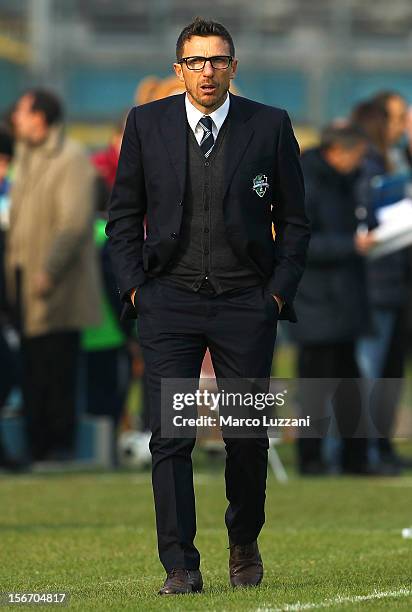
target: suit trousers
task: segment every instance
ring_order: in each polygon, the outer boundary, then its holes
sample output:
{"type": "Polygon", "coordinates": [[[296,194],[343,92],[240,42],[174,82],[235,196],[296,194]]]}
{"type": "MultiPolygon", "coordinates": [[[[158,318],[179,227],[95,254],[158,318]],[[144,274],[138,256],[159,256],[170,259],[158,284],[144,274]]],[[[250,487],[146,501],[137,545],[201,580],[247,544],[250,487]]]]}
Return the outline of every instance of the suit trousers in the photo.
{"type": "MultiPolygon", "coordinates": [[[[176,568],[199,569],[200,555],[194,544],[196,532],[196,521],[191,454],[195,444],[195,438],[170,438],[161,436],[161,378],[188,378],[198,380],[204,355],[209,347],[216,378],[260,378],[269,380],[276,334],[278,307],[270,293],[262,285],[228,291],[220,294],[196,292],[166,283],[163,279],[154,278],[149,280],[137,291],[135,300],[138,317],[138,334],[143,354],[148,390],[151,435],[152,474],[159,556],[166,571],[176,568]]],[[[265,520],[264,512],[267,466],[268,437],[224,438],[226,453],[225,481],[228,504],[225,519],[229,537],[234,543],[245,544],[254,541],[258,536],[265,520]]]]}
{"type": "MultiPolygon", "coordinates": [[[[340,378],[349,380],[361,378],[355,358],[355,347],[354,342],[336,342],[336,343],[299,346],[298,357],[298,374],[300,378],[340,378]]],[[[368,462],[366,438],[348,437],[342,436],[342,455],[341,462],[343,471],[358,472],[366,468],[368,462]]],[[[342,427],[342,431],[349,429],[356,416],[359,406],[356,401],[357,396],[350,384],[336,396],[335,417],[342,427]]],[[[322,463],[322,438],[299,438],[297,443],[299,466],[302,472],[310,462],[322,463]]]]}

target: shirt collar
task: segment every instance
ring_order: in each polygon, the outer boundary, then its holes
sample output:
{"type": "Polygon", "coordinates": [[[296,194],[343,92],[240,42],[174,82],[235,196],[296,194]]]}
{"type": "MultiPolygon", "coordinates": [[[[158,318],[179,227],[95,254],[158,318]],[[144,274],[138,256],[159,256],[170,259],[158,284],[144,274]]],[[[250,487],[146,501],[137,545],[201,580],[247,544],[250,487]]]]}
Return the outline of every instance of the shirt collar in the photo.
{"type": "MultiPolygon", "coordinates": [[[[216,127],[218,132],[222,126],[225,120],[229,110],[230,102],[230,97],[228,92],[225,102],[217,109],[208,115],[213,121],[216,127]]],[[[189,125],[194,133],[200,119],[205,115],[195,107],[190,101],[186,92],[185,103],[187,118],[189,125]]]]}

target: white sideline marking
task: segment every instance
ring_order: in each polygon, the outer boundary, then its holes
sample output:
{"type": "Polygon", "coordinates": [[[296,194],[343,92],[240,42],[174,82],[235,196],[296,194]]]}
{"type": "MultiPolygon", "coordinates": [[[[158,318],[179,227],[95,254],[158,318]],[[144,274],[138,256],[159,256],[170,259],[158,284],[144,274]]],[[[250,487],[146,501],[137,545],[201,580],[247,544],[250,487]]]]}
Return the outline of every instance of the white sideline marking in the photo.
{"type": "Polygon", "coordinates": [[[255,612],[297,612],[305,610],[311,610],[319,608],[325,608],[348,603],[354,603],[378,599],[404,597],[405,596],[412,596],[412,590],[403,588],[397,590],[380,592],[375,590],[374,592],[368,595],[347,597],[339,596],[316,603],[304,603],[298,602],[294,604],[286,604],[282,607],[258,607],[255,612]]]}

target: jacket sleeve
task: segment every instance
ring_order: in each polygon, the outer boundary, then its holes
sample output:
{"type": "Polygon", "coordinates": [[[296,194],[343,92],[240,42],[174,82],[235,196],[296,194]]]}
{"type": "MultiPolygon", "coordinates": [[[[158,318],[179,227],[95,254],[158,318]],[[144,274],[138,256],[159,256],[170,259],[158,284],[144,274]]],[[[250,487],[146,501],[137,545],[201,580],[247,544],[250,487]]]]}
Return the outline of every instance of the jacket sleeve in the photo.
{"type": "Polygon", "coordinates": [[[76,149],[67,161],[58,186],[56,197],[56,226],[54,239],[51,245],[45,261],[45,268],[55,282],[59,282],[78,255],[79,249],[82,243],[92,232],[92,223],[94,208],[94,171],[85,153],[76,149]]]}
{"type": "Polygon", "coordinates": [[[280,318],[296,322],[296,315],[292,304],[301,278],[304,270],[310,234],[309,227],[309,222],[305,212],[305,199],[304,182],[299,157],[300,152],[288,114],[284,111],[280,129],[277,151],[277,166],[275,170],[275,185],[274,202],[272,210],[272,219],[276,234],[275,239],[275,246],[276,262],[273,274],[268,284],[268,288],[272,293],[280,296],[285,301],[281,313],[280,318]]]}
{"type": "Polygon", "coordinates": [[[121,300],[132,308],[129,294],[132,289],[144,284],[145,276],[143,268],[142,251],[144,239],[144,229],[143,222],[147,206],[142,159],[141,146],[136,125],[136,108],[132,108],[128,116],[122,142],[116,177],[110,198],[106,231],[109,241],[109,247],[115,276],[121,300]]]}
{"type": "Polygon", "coordinates": [[[352,234],[344,235],[346,234],[313,232],[311,238],[308,254],[308,262],[322,264],[336,263],[357,256],[354,244],[354,238],[352,234]]]}

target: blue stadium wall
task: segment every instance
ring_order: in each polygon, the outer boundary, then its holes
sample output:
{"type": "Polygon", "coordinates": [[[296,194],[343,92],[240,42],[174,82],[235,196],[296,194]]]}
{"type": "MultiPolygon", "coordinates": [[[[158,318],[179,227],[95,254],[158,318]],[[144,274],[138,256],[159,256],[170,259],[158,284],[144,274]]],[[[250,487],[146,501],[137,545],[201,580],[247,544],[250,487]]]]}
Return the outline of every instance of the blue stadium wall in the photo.
{"type": "MultiPolygon", "coordinates": [[[[130,67],[122,69],[102,69],[83,66],[66,69],[62,84],[70,120],[83,121],[109,121],[116,117],[133,104],[133,96],[138,83],[148,72],[130,67]]],[[[408,100],[412,102],[412,73],[408,72],[347,72],[325,74],[323,86],[324,94],[324,122],[334,117],[346,115],[352,104],[380,89],[395,89],[402,93],[408,100]]],[[[293,118],[297,122],[311,123],[313,119],[309,115],[309,82],[308,75],[298,70],[266,72],[241,70],[236,81],[238,87],[242,94],[265,103],[287,108],[293,118]]],[[[0,112],[3,113],[26,86],[33,84],[25,70],[5,61],[0,61],[0,80],[2,84],[0,99],[0,112]]],[[[151,72],[159,77],[166,77],[171,72],[160,68],[151,72]]]]}

